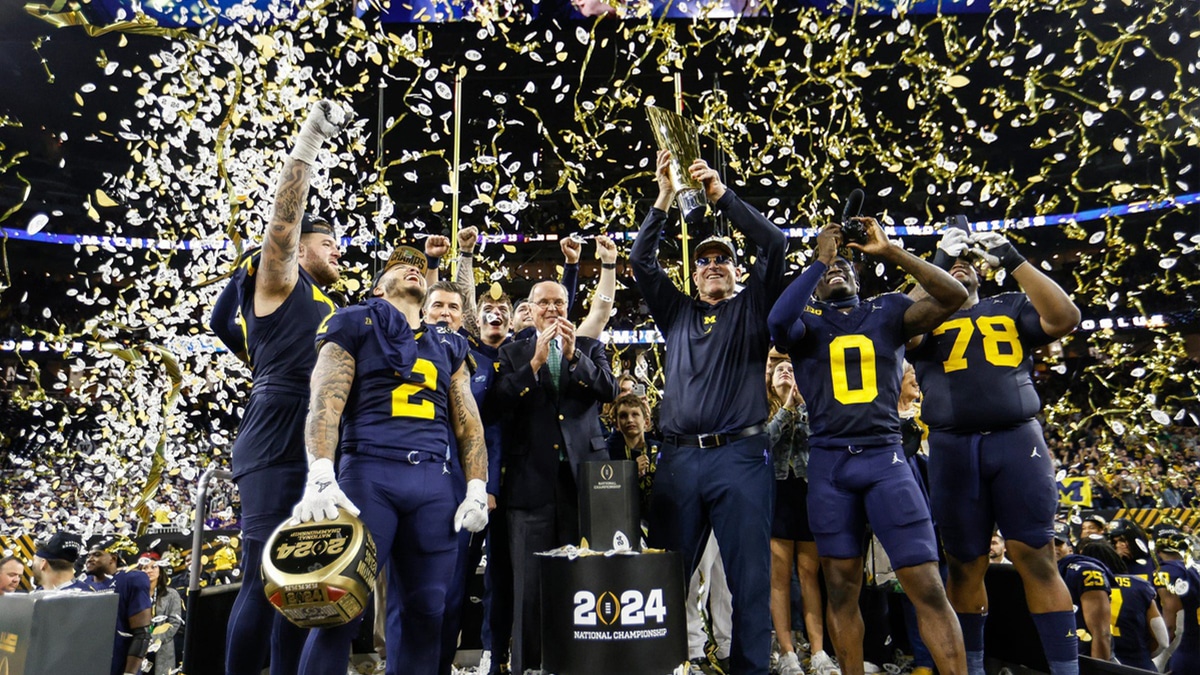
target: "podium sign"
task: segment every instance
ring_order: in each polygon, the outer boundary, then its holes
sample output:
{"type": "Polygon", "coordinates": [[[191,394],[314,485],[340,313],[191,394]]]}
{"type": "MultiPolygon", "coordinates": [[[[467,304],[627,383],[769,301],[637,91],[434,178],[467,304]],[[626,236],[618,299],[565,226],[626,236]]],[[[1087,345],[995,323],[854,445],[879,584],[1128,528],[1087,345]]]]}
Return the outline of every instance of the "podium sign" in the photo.
{"type": "Polygon", "coordinates": [[[594,555],[575,558],[540,556],[541,573],[543,669],[557,675],[668,675],[687,660],[687,626],[684,601],[685,586],[677,552],[607,555],[594,555]]]}
{"type": "Polygon", "coordinates": [[[591,549],[604,551],[614,548],[614,537],[618,531],[625,536],[632,550],[640,550],[640,499],[636,463],[628,460],[615,461],[592,461],[583,463],[580,468],[580,531],[591,549]]]}
{"type": "Polygon", "coordinates": [[[93,593],[74,591],[53,591],[28,594],[11,593],[0,596],[0,675],[108,675],[111,667],[116,625],[118,598],[115,593],[93,593]]]}

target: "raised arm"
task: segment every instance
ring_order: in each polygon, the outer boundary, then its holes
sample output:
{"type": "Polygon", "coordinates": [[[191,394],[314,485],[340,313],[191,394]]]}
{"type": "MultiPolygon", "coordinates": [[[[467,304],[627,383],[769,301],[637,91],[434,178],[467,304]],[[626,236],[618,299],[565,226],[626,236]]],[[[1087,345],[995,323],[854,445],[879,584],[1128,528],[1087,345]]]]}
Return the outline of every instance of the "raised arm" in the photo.
{"type": "Polygon", "coordinates": [[[565,237],[560,240],[560,249],[564,256],[564,265],[560,283],[566,288],[568,297],[568,314],[575,303],[578,287],[578,280],[579,264],[582,248],[581,241],[572,237],[565,237]]]}
{"type": "Polygon", "coordinates": [[[806,328],[803,322],[803,312],[810,302],[818,284],[836,257],[840,238],[840,228],[833,224],[823,227],[817,238],[817,257],[802,274],[785,288],[768,315],[768,327],[777,349],[785,351],[802,340],[806,333],[806,328]]]}
{"type": "Polygon", "coordinates": [[[478,229],[473,226],[461,229],[458,233],[459,256],[455,279],[464,296],[463,326],[471,336],[478,338],[480,333],[476,309],[476,296],[473,263],[474,250],[478,239],[478,229]]]}
{"type": "Polygon", "coordinates": [[[609,321],[615,299],[617,247],[610,238],[601,235],[596,237],[597,254],[601,262],[601,271],[596,290],[593,295],[588,315],[576,331],[577,335],[598,339],[609,321]]]}
{"type": "Polygon", "coordinates": [[[427,260],[426,280],[429,287],[439,281],[439,273],[440,263],[444,256],[448,254],[450,250],[450,241],[447,237],[440,235],[430,235],[426,237],[424,244],[424,250],[427,260]]]}
{"type": "Polygon", "coordinates": [[[852,242],[847,246],[897,265],[912,276],[928,294],[928,297],[916,301],[906,310],[903,318],[906,337],[910,338],[931,331],[961,307],[967,298],[967,292],[963,285],[952,277],[944,270],[914,255],[890,241],[880,224],[872,218],[862,218],[867,227],[869,240],[863,244],[852,242]]]}
{"type": "Polygon", "coordinates": [[[296,284],[299,272],[300,223],[305,210],[312,166],[322,145],[340,130],[346,115],[340,107],[328,100],[323,100],[311,106],[289,158],[284,164],[282,175],[276,188],[272,210],[262,250],[260,266],[255,276],[254,312],[261,317],[269,315],[282,304],[296,284]]]}
{"type": "Polygon", "coordinates": [[[1076,328],[1081,318],[1080,310],[1060,286],[1021,256],[1006,238],[994,232],[981,232],[971,235],[971,241],[976,247],[972,249],[981,255],[992,267],[1002,267],[1017,281],[1039,315],[1042,329],[1048,335],[1054,338],[1064,337],[1076,328]]]}
{"type": "Polygon", "coordinates": [[[765,218],[761,212],[743,201],[723,184],[717,171],[709,167],[705,161],[697,159],[689,168],[692,178],[702,183],[708,200],[728,217],[732,225],[744,234],[757,247],[756,262],[751,269],[751,280],[766,286],[770,303],[774,301],[782,290],[787,244],[786,237],[781,230],[765,218]]]}
{"type": "Polygon", "coordinates": [[[656,179],[659,191],[654,205],[644,219],[630,252],[630,260],[637,285],[661,330],[665,329],[672,318],[677,304],[688,300],[685,295],[676,288],[660,265],[658,259],[659,240],[674,198],[674,190],[670,176],[670,152],[659,151],[657,157],[656,179]]]}

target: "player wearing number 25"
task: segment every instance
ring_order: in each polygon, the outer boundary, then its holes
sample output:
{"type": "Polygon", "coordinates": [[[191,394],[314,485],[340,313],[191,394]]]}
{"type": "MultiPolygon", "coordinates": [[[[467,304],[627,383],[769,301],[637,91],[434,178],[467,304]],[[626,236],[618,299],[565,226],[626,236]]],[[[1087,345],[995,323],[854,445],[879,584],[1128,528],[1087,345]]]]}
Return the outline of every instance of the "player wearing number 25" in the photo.
{"type": "Polygon", "coordinates": [[[1035,415],[1042,407],[1031,378],[1033,350],[1073,331],[1081,315],[1064,290],[1024,259],[1004,237],[992,232],[972,233],[950,227],[943,237],[933,261],[966,287],[969,297],[949,319],[910,346],[909,359],[913,364],[923,396],[922,418],[930,428],[929,480],[932,512],[940,531],[951,568],[947,593],[961,621],[971,671],[981,673],[987,600],[984,583],[991,534],[997,525],[1005,538],[1008,555],[1022,579],[1027,599],[1052,675],[1076,672],[1076,643],[1070,595],[1056,567],[1051,544],[1058,497],[1052,461],[1035,415]],[[979,263],[1002,269],[1025,290],[979,298],[979,263]]]}
{"type": "Polygon", "coordinates": [[[863,671],[863,625],[858,602],[863,573],[864,528],[868,520],[893,563],[898,579],[915,605],[920,631],[942,675],[957,675],[967,672],[962,637],[937,570],[938,550],[926,500],[902,448],[898,409],[905,342],[938,326],[958,308],[968,296],[963,286],[946,272],[894,245],[874,219],[864,218],[869,238],[863,243],[849,243],[849,247],[898,266],[917,280],[929,295],[916,301],[895,292],[860,301],[856,275],[851,262],[836,255],[843,241],[840,224],[826,225],[817,237],[817,259],[784,292],[767,318],[777,348],[791,355],[797,385],[809,407],[811,425],[808,505],[810,522],[829,589],[831,633],[843,675],[860,675],[863,671]]]}
{"type": "MultiPolygon", "coordinates": [[[[488,516],[486,500],[487,454],[479,414],[469,386],[466,339],[446,328],[423,324],[419,317],[426,293],[425,254],[406,246],[395,249],[366,303],[336,311],[317,331],[318,354],[304,435],[310,456],[307,487],[292,516],[299,522],[337,517],[337,506],[359,514],[375,541],[380,568],[390,562],[399,585],[399,634],[386,634],[387,642],[399,642],[399,658],[406,675],[434,675],[438,672],[443,616],[458,549],[456,532],[464,528],[476,533],[486,527],[488,516]],[[467,481],[466,498],[459,502],[449,455],[451,430],[455,435],[462,467],[467,481]],[[332,463],[336,448],[342,454],[336,480],[332,463]]],[[[311,631],[301,661],[301,672],[310,675],[344,672],[361,617],[344,625],[311,631]]]]}

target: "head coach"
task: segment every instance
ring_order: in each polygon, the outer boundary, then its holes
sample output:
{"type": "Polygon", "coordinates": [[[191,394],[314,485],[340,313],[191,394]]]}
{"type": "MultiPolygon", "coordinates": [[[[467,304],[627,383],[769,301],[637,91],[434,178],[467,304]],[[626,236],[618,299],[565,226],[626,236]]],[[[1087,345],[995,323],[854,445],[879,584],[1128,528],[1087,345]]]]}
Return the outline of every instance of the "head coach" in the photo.
{"type": "Polygon", "coordinates": [[[774,478],[765,426],[769,408],[762,382],[770,346],[766,316],[782,289],[787,239],[779,229],[720,182],[719,174],[700,159],[689,167],[692,177],[703,185],[707,197],[757,249],[744,287],[739,293],[736,283],[741,273],[732,243],[714,236],[696,246],[693,277],[699,297],[689,297],[676,288],[658,262],[658,244],[674,195],[669,172],[670,152],[659,151],[656,172],[660,195],[643,222],[631,252],[634,276],[658,328],[666,340],[665,386],[660,421],[664,437],[653,494],[649,532],[652,546],[679,551],[688,579],[710,530],[715,532],[733,597],[732,672],[738,674],[767,674],[771,635],[770,617],[765,607],[770,577],[769,547],[774,478]]]}

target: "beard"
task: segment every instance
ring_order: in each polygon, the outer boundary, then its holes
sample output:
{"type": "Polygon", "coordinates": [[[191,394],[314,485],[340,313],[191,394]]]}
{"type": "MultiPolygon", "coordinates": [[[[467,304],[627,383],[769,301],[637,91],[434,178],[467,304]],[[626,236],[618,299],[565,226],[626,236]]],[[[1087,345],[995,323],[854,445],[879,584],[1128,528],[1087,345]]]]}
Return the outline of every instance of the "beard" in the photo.
{"type": "Polygon", "coordinates": [[[324,261],[320,261],[313,264],[310,269],[306,269],[320,287],[327,287],[340,280],[340,269],[335,264],[324,261]]]}

